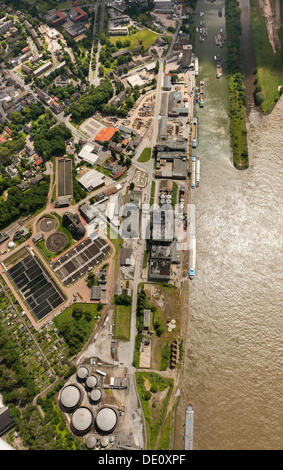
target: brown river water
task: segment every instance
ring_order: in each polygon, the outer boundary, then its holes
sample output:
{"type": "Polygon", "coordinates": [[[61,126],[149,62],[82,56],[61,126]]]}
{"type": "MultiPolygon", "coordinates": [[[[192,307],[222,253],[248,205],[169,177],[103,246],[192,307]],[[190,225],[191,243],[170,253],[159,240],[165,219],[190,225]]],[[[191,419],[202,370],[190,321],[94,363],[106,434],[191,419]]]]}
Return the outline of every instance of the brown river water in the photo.
{"type": "Polygon", "coordinates": [[[200,156],[201,166],[200,188],[192,190],[192,201],[196,207],[197,262],[195,279],[190,283],[190,297],[188,309],[188,328],[186,342],[181,398],[176,414],[175,437],[175,449],[184,449],[184,415],[188,402],[192,402],[194,409],[194,449],[283,449],[283,338],[282,244],[283,222],[282,218],[283,96],[269,116],[262,116],[251,106],[248,123],[250,168],[245,171],[238,171],[233,167],[229,141],[229,127],[226,78],[216,79],[214,55],[220,52],[224,57],[226,48],[220,50],[213,43],[214,34],[225,24],[224,13],[222,18],[218,17],[218,6],[224,7],[224,0],[218,0],[212,4],[205,0],[199,0],[197,10],[205,11],[205,21],[208,27],[208,37],[204,43],[196,42],[196,52],[199,58],[200,72],[199,78],[206,80],[205,109],[195,109],[199,120],[199,143],[196,154],[200,156]]]}

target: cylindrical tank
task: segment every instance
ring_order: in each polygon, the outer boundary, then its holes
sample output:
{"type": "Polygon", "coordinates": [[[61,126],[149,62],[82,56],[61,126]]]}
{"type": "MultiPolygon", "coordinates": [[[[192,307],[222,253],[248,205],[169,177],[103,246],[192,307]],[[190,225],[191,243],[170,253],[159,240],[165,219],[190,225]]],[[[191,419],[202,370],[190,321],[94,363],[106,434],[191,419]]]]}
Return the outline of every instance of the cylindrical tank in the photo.
{"type": "Polygon", "coordinates": [[[109,439],[106,437],[102,437],[100,443],[101,441],[101,447],[105,448],[106,447],[109,445],[109,439]]]}
{"type": "Polygon", "coordinates": [[[87,366],[83,365],[81,366],[79,366],[77,370],[77,377],[80,382],[85,382],[89,374],[89,370],[87,366]]]}
{"type": "Polygon", "coordinates": [[[90,397],[89,395],[90,400],[93,404],[97,404],[101,401],[102,397],[102,390],[99,388],[94,388],[90,393],[90,397]]]}
{"type": "Polygon", "coordinates": [[[90,434],[87,438],[85,442],[85,444],[88,449],[92,449],[96,447],[97,443],[97,440],[94,434],[90,434]]]}
{"type": "Polygon", "coordinates": [[[96,376],[95,375],[91,375],[87,377],[86,382],[86,387],[90,390],[91,390],[97,386],[98,384],[98,380],[96,376]]]}
{"type": "Polygon", "coordinates": [[[71,421],[71,427],[74,433],[78,435],[82,435],[86,434],[90,430],[93,423],[93,417],[92,413],[90,409],[86,407],[80,407],[73,413],[71,421]]]}
{"type": "Polygon", "coordinates": [[[112,432],[115,428],[117,424],[118,420],[118,417],[116,412],[113,408],[107,407],[102,407],[98,412],[96,416],[96,425],[99,431],[103,433],[108,434],[112,432]]]}
{"type": "Polygon", "coordinates": [[[82,398],[82,393],[80,389],[77,385],[73,384],[65,386],[62,390],[61,389],[59,401],[62,409],[66,412],[72,412],[80,405],[82,398]]]}

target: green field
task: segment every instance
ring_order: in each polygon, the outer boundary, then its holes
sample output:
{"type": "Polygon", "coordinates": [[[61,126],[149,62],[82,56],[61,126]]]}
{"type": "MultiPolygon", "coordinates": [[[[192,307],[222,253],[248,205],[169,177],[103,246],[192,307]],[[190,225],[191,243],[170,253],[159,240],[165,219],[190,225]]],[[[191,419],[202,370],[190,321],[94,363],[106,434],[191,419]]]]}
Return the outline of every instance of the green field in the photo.
{"type": "MultiPolygon", "coordinates": [[[[161,431],[163,427],[165,418],[167,413],[168,404],[172,393],[174,383],[172,379],[164,378],[155,373],[149,372],[136,372],[136,379],[138,392],[140,397],[145,418],[148,439],[147,448],[150,449],[155,449],[161,431]],[[161,392],[166,392],[165,398],[161,392]]],[[[167,444],[169,440],[170,430],[166,437],[162,432],[161,439],[161,445],[167,444]]]]}
{"type": "Polygon", "coordinates": [[[129,341],[130,339],[131,314],[132,305],[127,306],[123,305],[116,305],[115,308],[115,319],[114,321],[116,337],[117,339],[129,341]]]}
{"type": "Polygon", "coordinates": [[[138,32],[130,36],[114,36],[109,38],[109,39],[112,44],[116,44],[116,41],[119,40],[123,43],[126,40],[130,40],[130,43],[129,50],[131,50],[142,45],[143,45],[144,49],[146,50],[151,47],[159,36],[158,34],[146,29],[144,30],[138,31],[138,32]]]}
{"type": "Polygon", "coordinates": [[[57,327],[62,326],[60,325],[66,321],[69,321],[72,317],[72,315],[74,308],[78,306],[82,308],[84,310],[86,310],[92,314],[92,319],[89,326],[91,330],[93,328],[97,320],[96,316],[100,316],[100,315],[97,311],[97,304],[89,303],[83,303],[75,302],[77,303],[73,303],[70,307],[66,308],[63,312],[54,319],[54,321],[57,327]]]}
{"type": "Polygon", "coordinates": [[[138,159],[138,162],[144,163],[150,160],[151,156],[151,148],[145,148],[138,159]]]}
{"type": "Polygon", "coordinates": [[[261,89],[264,96],[264,99],[260,106],[264,112],[270,112],[277,101],[279,97],[279,92],[278,87],[283,85],[283,55],[282,51],[283,47],[283,27],[282,23],[283,11],[282,1],[280,6],[281,10],[281,27],[279,34],[281,48],[275,55],[269,42],[265,21],[259,8],[257,0],[251,0],[251,26],[253,43],[257,72],[257,88],[261,89]]]}
{"type": "Polygon", "coordinates": [[[53,8],[56,8],[57,10],[70,8],[69,7],[69,3],[71,3],[67,1],[63,1],[57,2],[53,0],[46,1],[44,0],[40,0],[36,2],[34,2],[36,5],[40,13],[45,13],[49,10],[53,8]]]}
{"type": "Polygon", "coordinates": [[[100,313],[97,309],[97,304],[87,303],[74,303],[54,319],[54,322],[59,331],[59,335],[63,337],[68,347],[70,357],[79,352],[82,348],[88,339],[96,324],[100,317],[100,313]],[[79,316],[75,315],[77,310],[79,310],[79,316]]]}

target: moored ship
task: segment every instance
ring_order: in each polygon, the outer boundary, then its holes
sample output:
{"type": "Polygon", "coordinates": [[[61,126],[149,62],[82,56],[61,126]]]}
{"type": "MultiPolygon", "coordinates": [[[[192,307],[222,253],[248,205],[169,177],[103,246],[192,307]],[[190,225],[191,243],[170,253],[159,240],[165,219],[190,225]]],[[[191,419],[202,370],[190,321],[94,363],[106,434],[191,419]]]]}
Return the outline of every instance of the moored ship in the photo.
{"type": "Polygon", "coordinates": [[[216,76],[219,80],[222,76],[222,67],[220,63],[217,63],[216,66],[216,76]]]}
{"type": "Polygon", "coordinates": [[[193,450],[193,436],[194,416],[194,412],[193,407],[191,403],[189,403],[186,410],[185,425],[185,450],[193,450]]]}
{"type": "Polygon", "coordinates": [[[197,118],[195,117],[193,118],[192,129],[192,147],[195,148],[197,147],[197,118]]]}
{"type": "Polygon", "coordinates": [[[195,275],[196,267],[196,239],[194,238],[193,237],[190,241],[189,263],[189,279],[193,279],[195,275]]]}
{"type": "Polygon", "coordinates": [[[197,155],[196,160],[196,177],[195,175],[196,183],[196,187],[199,187],[200,183],[200,159],[197,155]]]}
{"type": "Polygon", "coordinates": [[[192,155],[192,162],[191,179],[191,186],[193,190],[195,188],[196,178],[196,156],[194,155],[192,155]]]}

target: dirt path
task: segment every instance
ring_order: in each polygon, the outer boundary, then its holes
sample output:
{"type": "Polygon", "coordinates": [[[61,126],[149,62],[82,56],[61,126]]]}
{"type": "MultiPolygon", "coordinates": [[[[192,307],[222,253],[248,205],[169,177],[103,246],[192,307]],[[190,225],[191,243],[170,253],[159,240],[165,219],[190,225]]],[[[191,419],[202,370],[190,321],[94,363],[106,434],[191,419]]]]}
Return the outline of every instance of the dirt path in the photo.
{"type": "Polygon", "coordinates": [[[281,26],[280,9],[280,0],[263,0],[261,3],[263,9],[263,13],[265,17],[266,26],[270,43],[272,47],[274,55],[280,47],[279,32],[281,26]]]}

